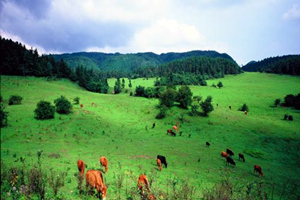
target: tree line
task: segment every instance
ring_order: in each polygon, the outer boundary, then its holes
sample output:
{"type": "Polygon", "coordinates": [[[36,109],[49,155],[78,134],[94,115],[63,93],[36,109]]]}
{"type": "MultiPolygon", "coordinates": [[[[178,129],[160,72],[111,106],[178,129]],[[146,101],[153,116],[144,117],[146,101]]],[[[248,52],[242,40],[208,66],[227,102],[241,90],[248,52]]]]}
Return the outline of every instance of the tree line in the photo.
{"type": "Polygon", "coordinates": [[[25,46],[18,42],[14,42],[10,39],[5,39],[0,36],[1,40],[0,41],[1,50],[0,71],[1,75],[31,76],[42,77],[48,77],[53,79],[58,78],[65,78],[69,79],[74,82],[78,82],[79,86],[93,92],[107,93],[108,90],[107,77],[103,74],[92,69],[87,68],[82,66],[78,66],[74,69],[70,68],[66,62],[62,58],[60,61],[56,61],[53,57],[49,55],[45,55],[39,56],[37,49],[33,50],[33,49],[28,50],[25,46]]]}
{"type": "Polygon", "coordinates": [[[241,68],[246,71],[257,72],[263,72],[280,74],[299,75],[300,75],[300,55],[288,55],[286,56],[280,56],[267,58],[261,61],[257,62],[251,62],[241,68]]]}

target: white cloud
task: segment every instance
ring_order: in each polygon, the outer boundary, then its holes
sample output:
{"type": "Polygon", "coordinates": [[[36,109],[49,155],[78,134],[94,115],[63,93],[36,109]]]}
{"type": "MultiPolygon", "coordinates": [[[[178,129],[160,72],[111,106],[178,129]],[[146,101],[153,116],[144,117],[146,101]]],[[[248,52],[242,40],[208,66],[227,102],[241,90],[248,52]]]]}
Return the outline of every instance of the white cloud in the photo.
{"type": "Polygon", "coordinates": [[[288,11],[283,14],[283,19],[288,20],[300,20],[300,9],[299,5],[295,4],[288,10],[288,11]]]}

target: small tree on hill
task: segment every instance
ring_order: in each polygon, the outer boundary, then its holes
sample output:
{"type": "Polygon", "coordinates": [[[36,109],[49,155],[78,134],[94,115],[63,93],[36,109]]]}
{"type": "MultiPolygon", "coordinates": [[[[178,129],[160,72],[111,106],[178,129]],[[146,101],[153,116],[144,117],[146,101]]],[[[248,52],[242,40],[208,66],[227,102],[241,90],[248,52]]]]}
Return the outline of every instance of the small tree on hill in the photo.
{"type": "Polygon", "coordinates": [[[125,79],[123,77],[122,82],[122,86],[121,84],[123,90],[125,87],[125,79]]]}
{"type": "Polygon", "coordinates": [[[72,104],[63,96],[62,96],[54,101],[56,109],[57,112],[61,114],[68,114],[70,113],[72,108],[72,104]]]}
{"type": "Polygon", "coordinates": [[[78,105],[80,102],[80,98],[78,97],[76,97],[73,99],[74,103],[74,104],[78,105]]]}
{"type": "Polygon", "coordinates": [[[177,97],[177,93],[175,89],[171,88],[168,88],[167,90],[160,95],[160,105],[165,105],[167,107],[172,107],[174,103],[175,102],[177,97]]]}
{"type": "Polygon", "coordinates": [[[192,102],[192,93],[189,87],[187,86],[183,86],[178,90],[177,95],[177,102],[181,103],[180,104],[180,107],[187,109],[189,105],[190,106],[192,102]]]}
{"type": "Polygon", "coordinates": [[[50,102],[44,101],[40,101],[39,103],[38,101],[37,107],[34,111],[35,115],[35,118],[38,119],[44,120],[45,119],[50,119],[54,118],[55,108],[56,107],[52,106],[50,102]]]}
{"type": "Polygon", "coordinates": [[[21,104],[22,98],[21,96],[17,95],[12,95],[9,99],[9,105],[16,105],[21,104]]]}
{"type": "Polygon", "coordinates": [[[208,96],[205,101],[201,102],[200,105],[200,106],[202,110],[204,115],[207,116],[209,115],[207,114],[214,110],[213,106],[211,102],[212,102],[212,97],[210,96],[208,96]]]}
{"type": "Polygon", "coordinates": [[[4,106],[1,102],[0,107],[0,127],[6,127],[8,124],[7,118],[8,116],[8,112],[4,111],[4,106]]]}
{"type": "Polygon", "coordinates": [[[222,82],[218,82],[217,86],[220,88],[224,86],[223,85],[222,82]]]}
{"type": "Polygon", "coordinates": [[[145,87],[143,86],[139,86],[141,85],[137,86],[135,92],[135,96],[139,96],[143,97],[145,93],[145,87]]]}
{"type": "Polygon", "coordinates": [[[117,81],[115,83],[114,90],[115,94],[119,94],[121,91],[121,87],[120,78],[117,78],[117,81]]]}
{"type": "Polygon", "coordinates": [[[242,111],[246,111],[249,112],[249,110],[248,106],[244,103],[240,109],[238,110],[242,111]]]}

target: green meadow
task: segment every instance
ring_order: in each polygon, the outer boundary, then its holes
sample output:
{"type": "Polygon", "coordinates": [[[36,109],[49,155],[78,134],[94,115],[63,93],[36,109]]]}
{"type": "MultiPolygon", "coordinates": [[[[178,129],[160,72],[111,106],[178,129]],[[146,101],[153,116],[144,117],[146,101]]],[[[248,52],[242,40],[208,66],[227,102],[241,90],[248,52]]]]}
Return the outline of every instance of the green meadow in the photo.
{"type": "MultiPolygon", "coordinates": [[[[139,174],[145,173],[152,183],[151,190],[157,199],[173,199],[174,193],[188,193],[188,199],[201,199],[206,192],[227,181],[232,185],[235,199],[241,199],[247,191],[254,195],[259,192],[259,188],[267,194],[267,199],[294,199],[300,195],[300,111],[290,108],[273,106],[275,99],[280,98],[282,101],[287,94],[300,94],[300,77],[260,73],[244,73],[235,76],[231,75],[221,79],[207,80],[208,86],[190,86],[194,96],[200,96],[204,99],[211,94],[214,110],[207,117],[190,115],[190,110],[185,110],[175,106],[167,111],[167,117],[161,120],[156,120],[158,100],[131,96],[127,78],[125,82],[127,91],[117,95],[88,92],[68,80],[49,81],[45,78],[6,76],[1,76],[1,93],[8,116],[8,127],[1,128],[1,164],[10,167],[23,167],[19,157],[25,158],[26,169],[35,168],[38,162],[37,152],[41,150],[41,167],[46,174],[52,171],[58,174],[65,172],[64,186],[59,189],[57,199],[97,199],[89,195],[79,194],[77,178],[77,160],[82,159],[87,165],[87,169],[100,169],[99,159],[102,155],[108,158],[108,173],[103,175],[107,187],[107,199],[140,199],[136,189],[139,174]],[[72,104],[75,97],[79,97],[83,108],[78,105],[73,105],[72,113],[68,115],[55,114],[55,118],[50,120],[35,120],[34,111],[38,102],[44,100],[54,103],[63,94],[72,104]],[[227,148],[233,150],[236,167],[228,166],[220,155],[227,148]],[[155,162],[158,154],[166,156],[168,163],[168,167],[159,172],[155,162]],[[183,135],[174,137],[165,134],[171,127],[179,121],[179,130],[183,135]],[[19,95],[23,97],[22,104],[9,106],[7,101],[11,95],[19,95]],[[254,164],[260,165],[264,173],[263,178],[253,171],[254,164]],[[245,102],[249,108],[248,116],[238,110],[245,102]],[[238,153],[244,153],[246,162],[238,161],[238,153]],[[293,115],[293,121],[282,120],[285,114],[293,115]],[[221,81],[224,87],[220,89],[210,86],[221,81]],[[205,146],[206,141],[210,142],[210,147],[205,146]],[[152,129],[153,121],[157,125],[152,129]]],[[[132,79],[132,92],[137,85],[149,87],[153,85],[155,79],[132,79]]],[[[7,187],[1,187],[1,199],[12,199],[11,190],[7,187]]],[[[54,199],[52,188],[46,187],[46,199],[54,199]]],[[[116,79],[109,79],[109,84],[111,92],[116,79]]],[[[5,179],[2,184],[9,185],[5,179]]]]}

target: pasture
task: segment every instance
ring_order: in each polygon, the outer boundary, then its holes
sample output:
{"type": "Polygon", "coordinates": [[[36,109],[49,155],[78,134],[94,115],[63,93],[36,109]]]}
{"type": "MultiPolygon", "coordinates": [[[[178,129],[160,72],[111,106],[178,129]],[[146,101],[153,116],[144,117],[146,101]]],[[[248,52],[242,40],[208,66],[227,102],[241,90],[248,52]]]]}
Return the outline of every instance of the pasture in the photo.
{"type": "MultiPolygon", "coordinates": [[[[258,191],[253,185],[263,185],[263,190],[267,192],[269,199],[292,199],[300,194],[300,112],[291,108],[273,107],[274,100],[278,98],[282,100],[288,94],[300,94],[300,77],[260,73],[244,73],[236,76],[227,76],[221,79],[207,80],[208,86],[190,86],[194,96],[200,96],[204,99],[211,94],[214,110],[206,117],[189,115],[190,110],[184,110],[177,107],[168,110],[166,119],[156,120],[158,100],[130,96],[127,79],[125,81],[125,86],[129,91],[117,95],[88,92],[68,80],[48,81],[44,78],[1,76],[1,92],[8,115],[8,127],[1,128],[1,163],[8,168],[13,166],[18,167],[23,166],[20,157],[25,158],[26,168],[33,168],[38,162],[37,152],[42,149],[41,166],[44,172],[66,173],[64,185],[58,192],[60,199],[90,199],[91,196],[79,194],[77,178],[77,160],[82,159],[87,165],[87,169],[100,169],[99,159],[103,154],[108,160],[108,173],[104,175],[104,181],[108,185],[107,199],[139,199],[136,191],[139,174],[145,173],[152,182],[151,192],[159,199],[171,199],[174,193],[188,193],[189,199],[202,199],[205,191],[227,180],[234,186],[235,197],[238,198],[239,193],[244,194],[253,187],[252,194],[258,191]],[[40,100],[52,102],[62,95],[72,102],[75,97],[79,97],[83,108],[78,105],[73,105],[73,112],[68,115],[55,114],[55,118],[50,120],[35,120],[33,111],[40,100]],[[220,155],[227,148],[233,150],[236,167],[228,166],[220,155]],[[167,156],[168,167],[159,172],[156,163],[157,154],[167,156]],[[178,130],[182,132],[182,136],[173,137],[166,135],[166,131],[177,122],[181,123],[178,130]],[[8,100],[11,95],[19,95],[23,97],[22,105],[8,106],[8,100]],[[260,165],[265,173],[262,178],[252,171],[254,164],[260,165]],[[249,108],[248,116],[238,110],[245,102],[249,108]],[[282,120],[285,113],[293,116],[293,121],[282,120]],[[243,153],[246,159],[245,163],[238,160],[238,153],[243,153]],[[225,86],[221,89],[210,86],[220,82],[225,86]],[[156,127],[152,129],[152,122],[156,122],[156,127]],[[206,141],[210,141],[210,147],[206,147],[206,141]]],[[[153,86],[154,79],[133,79],[132,89],[139,85],[153,86]]],[[[1,187],[1,196],[5,199],[11,199],[3,187],[1,187]]],[[[47,188],[46,195],[47,199],[53,197],[52,188],[47,188]]],[[[110,79],[109,83],[110,87],[114,86],[115,79],[110,79]]]]}

